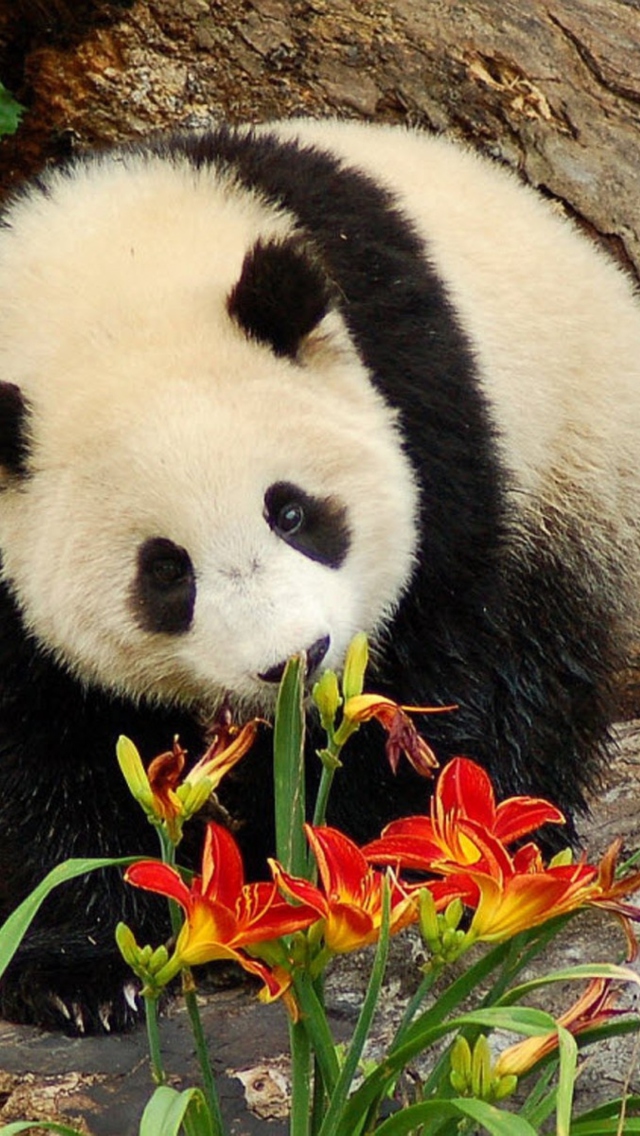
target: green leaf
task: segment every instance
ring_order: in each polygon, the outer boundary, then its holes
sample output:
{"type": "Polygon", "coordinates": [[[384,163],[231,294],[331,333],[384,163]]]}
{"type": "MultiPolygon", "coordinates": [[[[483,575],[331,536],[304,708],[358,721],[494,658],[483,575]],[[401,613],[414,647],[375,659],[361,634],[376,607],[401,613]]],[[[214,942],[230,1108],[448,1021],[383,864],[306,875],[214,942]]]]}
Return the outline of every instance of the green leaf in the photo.
{"type": "Polygon", "coordinates": [[[30,1133],[36,1130],[57,1134],[55,1136],[83,1136],[83,1134],[77,1130],[64,1125],[49,1121],[28,1121],[26,1122],[16,1122],[0,1127],[0,1136],[18,1136],[22,1133],[30,1133]]]}
{"type": "Polygon", "coordinates": [[[554,971],[535,979],[511,988],[499,1001],[499,1004],[507,1005],[519,1000],[527,994],[541,987],[552,983],[602,978],[640,985],[640,976],[630,967],[613,964],[601,963],[585,963],[564,968],[554,971]]]}
{"type": "Polygon", "coordinates": [[[219,1131],[215,1128],[202,1091],[196,1087],[180,1092],[168,1086],[160,1086],[154,1092],[146,1106],[140,1123],[139,1136],[178,1136],[182,1129],[189,1136],[219,1136],[219,1131]]]}
{"type": "Polygon", "coordinates": [[[556,1108],[556,1130],[557,1136],[569,1136],[570,1129],[574,1087],[575,1085],[578,1047],[575,1038],[568,1030],[556,1024],[558,1036],[558,1048],[560,1061],[556,1108]]]}
{"type": "Polygon", "coordinates": [[[470,1012],[445,1022],[407,1031],[403,1044],[389,1053],[379,1067],[369,1075],[348,1101],[344,1110],[341,1133],[355,1130],[360,1117],[386,1089],[393,1079],[410,1061],[443,1037],[466,1026],[479,1026],[491,1029],[501,1029],[530,1036],[544,1035],[557,1027],[550,1013],[527,1007],[488,1007],[484,1009],[470,1012]]]}
{"type": "Polygon", "coordinates": [[[299,876],[307,876],[307,851],[303,826],[305,819],[305,779],[304,742],[305,726],[303,704],[303,694],[304,663],[302,656],[294,656],[287,664],[279,690],[274,727],[274,780],[276,808],[276,855],[287,871],[299,876]]]}
{"type": "Polygon", "coordinates": [[[582,1114],[574,1120],[574,1124],[580,1124],[605,1119],[619,1119],[623,1106],[628,1116],[632,1113],[637,1115],[640,1111],[640,1096],[635,1095],[624,1098],[616,1098],[606,1102],[582,1114]]]}
{"type": "Polygon", "coordinates": [[[129,865],[140,857],[126,857],[122,858],[80,858],[70,859],[54,867],[23,902],[15,909],[0,928],[0,975],[5,970],[19,946],[23,937],[44,900],[54,888],[79,876],[92,871],[109,867],[129,865]]]}
{"type": "Polygon", "coordinates": [[[633,1118],[625,1117],[621,1128],[619,1118],[613,1118],[583,1122],[579,1120],[573,1123],[570,1130],[570,1136],[617,1136],[640,1133],[640,1118],[633,1118]]]}
{"type": "Polygon", "coordinates": [[[1,82],[0,84],[0,136],[12,134],[17,130],[20,120],[25,108],[18,103],[1,82]]]}
{"type": "MultiPolygon", "coordinates": [[[[460,1117],[469,1118],[480,1125],[493,1136],[537,1136],[536,1131],[528,1122],[515,1114],[498,1109],[488,1103],[471,1098],[455,1098],[446,1100],[440,1099],[411,1106],[394,1115],[375,1129],[376,1136],[407,1136],[415,1131],[421,1124],[432,1125],[449,1117],[460,1117]]],[[[427,1131],[434,1130],[430,1126],[427,1131]]]]}
{"type": "Polygon", "coordinates": [[[378,1003],[388,957],[391,902],[388,878],[384,886],[382,919],[380,933],[365,999],[336,1085],[333,1090],[329,1107],[320,1131],[320,1136],[340,1136],[344,1133],[357,1131],[357,1121],[368,1108],[371,1102],[367,1101],[365,1105],[348,1124],[344,1124],[345,1103],[364,1048],[378,1003]]]}

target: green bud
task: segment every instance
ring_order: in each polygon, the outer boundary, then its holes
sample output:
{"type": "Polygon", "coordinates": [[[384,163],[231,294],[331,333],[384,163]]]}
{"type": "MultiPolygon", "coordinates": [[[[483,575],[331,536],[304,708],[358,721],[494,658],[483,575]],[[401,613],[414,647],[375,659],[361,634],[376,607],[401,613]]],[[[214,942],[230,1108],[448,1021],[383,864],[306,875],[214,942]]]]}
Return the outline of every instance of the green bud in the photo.
{"type": "Polygon", "coordinates": [[[447,906],[443,914],[445,922],[450,929],[457,929],[464,911],[464,906],[460,898],[456,896],[447,906]]]}
{"type": "Polygon", "coordinates": [[[149,817],[155,817],[157,813],[155,801],[148,777],[139,753],[133,742],[125,736],[119,736],[116,746],[116,755],[122,773],[132,794],[149,817]]]}
{"type": "Polygon", "coordinates": [[[183,804],[183,820],[187,820],[201,809],[210,798],[213,790],[213,783],[212,779],[208,777],[204,777],[194,785],[190,784],[188,778],[178,790],[178,794],[183,804]],[[184,796],[181,795],[180,789],[184,790],[184,796]]]}
{"type": "Polygon", "coordinates": [[[341,702],[337,677],[334,671],[326,670],[314,685],[312,691],[312,698],[319,711],[323,728],[328,734],[332,732],[336,714],[341,702]]]}
{"type": "Polygon", "coordinates": [[[440,933],[439,922],[434,899],[428,888],[424,888],[420,890],[419,901],[419,924],[420,932],[426,944],[434,954],[440,952],[440,933]]]}
{"type": "Polygon", "coordinates": [[[485,1035],[481,1034],[477,1039],[473,1049],[471,1076],[472,1095],[478,1099],[487,1100],[491,1097],[492,1085],[492,1063],[489,1043],[485,1035]]]}
{"type": "Polygon", "coordinates": [[[137,966],[139,957],[139,949],[134,935],[130,928],[123,922],[119,922],[116,927],[115,932],[116,943],[126,963],[132,967],[137,966]]]}
{"type": "Polygon", "coordinates": [[[460,1096],[468,1095],[469,1091],[469,1086],[466,1078],[455,1070],[451,1070],[449,1076],[450,1083],[455,1092],[460,1096]]]}
{"type": "Polygon", "coordinates": [[[152,952],[148,961],[148,968],[150,973],[153,974],[157,973],[167,963],[169,956],[166,946],[161,945],[152,952]]]}
{"type": "Polygon", "coordinates": [[[453,1088],[462,1095],[467,1095],[471,1092],[472,1072],[472,1053],[467,1039],[459,1034],[455,1039],[451,1048],[450,1061],[451,1065],[450,1080],[453,1088]]]}
{"type": "Polygon", "coordinates": [[[513,1093],[517,1087],[518,1081],[518,1077],[513,1074],[508,1074],[499,1078],[494,1082],[493,1089],[493,1100],[500,1101],[505,1099],[513,1093]]]}
{"type": "Polygon", "coordinates": [[[364,677],[368,661],[368,644],[367,637],[363,632],[359,632],[353,638],[347,650],[342,679],[342,688],[345,701],[362,693],[364,686],[364,677]]]}

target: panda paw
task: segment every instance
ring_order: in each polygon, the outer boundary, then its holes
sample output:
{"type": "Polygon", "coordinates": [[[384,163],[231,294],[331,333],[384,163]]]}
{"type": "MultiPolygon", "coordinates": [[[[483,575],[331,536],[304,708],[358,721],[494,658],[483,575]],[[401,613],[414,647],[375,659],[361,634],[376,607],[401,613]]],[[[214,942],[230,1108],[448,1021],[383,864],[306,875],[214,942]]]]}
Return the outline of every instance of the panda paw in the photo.
{"type": "MultiPolygon", "coordinates": [[[[61,1029],[70,1036],[81,1036],[115,1032],[126,1032],[136,1027],[144,1016],[144,1005],[137,986],[134,981],[128,981],[116,990],[112,998],[98,1003],[94,1000],[77,997],[66,1000],[54,991],[49,992],[47,1013],[53,1014],[56,1019],[54,1028],[61,1029]]],[[[38,1024],[44,1024],[41,1019],[38,1024]]]]}
{"type": "Polygon", "coordinates": [[[144,1005],[136,982],[127,976],[112,983],[102,981],[80,982],[78,974],[55,974],[37,973],[29,968],[21,970],[19,975],[7,974],[0,990],[0,1015],[10,1021],[38,1026],[44,1029],[60,1031],[74,1037],[131,1031],[144,1019],[144,1005]]]}

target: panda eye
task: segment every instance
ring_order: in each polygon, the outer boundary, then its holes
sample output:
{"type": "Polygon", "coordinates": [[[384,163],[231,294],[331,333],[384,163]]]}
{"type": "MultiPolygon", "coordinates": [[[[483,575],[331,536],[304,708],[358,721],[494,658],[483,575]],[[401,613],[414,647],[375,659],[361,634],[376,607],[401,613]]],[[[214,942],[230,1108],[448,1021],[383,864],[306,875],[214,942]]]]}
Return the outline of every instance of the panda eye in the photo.
{"type": "Polygon", "coordinates": [[[273,525],[274,531],[285,536],[291,536],[299,532],[303,526],[305,518],[304,509],[300,503],[296,502],[291,502],[281,507],[275,520],[273,525]]]}
{"type": "Polygon", "coordinates": [[[171,556],[159,556],[151,561],[147,566],[147,570],[157,585],[163,587],[169,587],[185,579],[188,572],[188,559],[179,554],[171,556]]]}
{"type": "Polygon", "coordinates": [[[138,549],[137,571],[132,590],[132,608],[137,624],[145,630],[154,633],[179,634],[186,632],[191,625],[195,604],[196,586],[194,569],[188,552],[165,537],[154,537],[144,542],[138,549]]]}
{"type": "Polygon", "coordinates": [[[346,556],[350,546],[350,531],[345,507],[334,497],[315,497],[289,482],[276,482],[267,489],[264,499],[264,518],[274,534],[307,558],[332,568],[339,568],[346,556]]]}

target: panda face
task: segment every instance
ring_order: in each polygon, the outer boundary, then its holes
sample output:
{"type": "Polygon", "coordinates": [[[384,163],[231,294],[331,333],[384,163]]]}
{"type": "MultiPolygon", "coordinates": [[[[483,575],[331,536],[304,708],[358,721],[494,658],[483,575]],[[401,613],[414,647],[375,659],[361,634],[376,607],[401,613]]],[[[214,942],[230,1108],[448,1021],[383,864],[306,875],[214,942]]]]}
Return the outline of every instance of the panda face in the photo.
{"type": "Polygon", "coordinates": [[[387,410],[371,406],[364,422],[353,423],[350,404],[312,385],[305,393],[294,388],[300,376],[284,374],[288,364],[273,363],[274,375],[267,379],[263,360],[259,375],[225,397],[190,383],[177,392],[174,383],[157,384],[155,402],[122,411],[122,422],[79,436],[54,468],[40,462],[34,422],[33,471],[3,492],[0,511],[5,576],[17,597],[27,625],[40,642],[83,679],[137,697],[212,705],[225,698],[251,708],[268,708],[286,657],[304,648],[314,663],[339,667],[350,638],[360,627],[374,634],[388,620],[410,575],[413,557],[415,492],[387,410]]]}
{"type": "Polygon", "coordinates": [[[393,412],[375,390],[331,301],[329,285],[284,218],[251,198],[229,193],[211,173],[198,178],[143,160],[122,179],[120,168],[88,168],[85,182],[54,182],[36,209],[16,210],[0,276],[11,281],[11,302],[0,319],[0,407],[7,437],[0,436],[3,491],[0,495],[0,540],[4,578],[16,597],[26,626],[41,644],[80,679],[131,697],[214,708],[224,699],[244,708],[268,709],[286,658],[305,649],[312,664],[339,667],[350,638],[360,628],[375,636],[390,618],[411,576],[416,542],[417,491],[393,412]],[[82,218],[85,240],[78,243],[66,205],[82,218]],[[162,264],[175,266],[170,280],[155,265],[162,244],[162,264]],[[110,209],[118,212],[116,229],[104,221],[110,209]],[[155,212],[138,207],[153,194],[155,212]]]}

